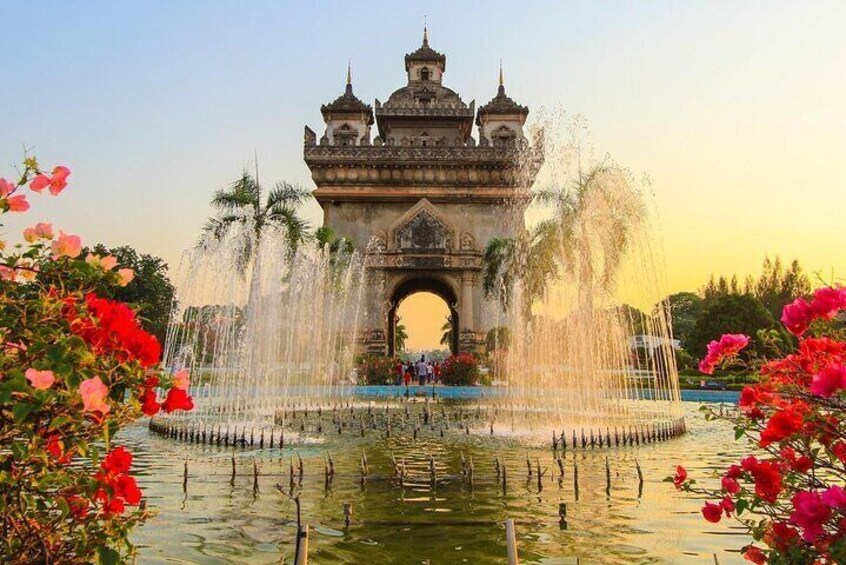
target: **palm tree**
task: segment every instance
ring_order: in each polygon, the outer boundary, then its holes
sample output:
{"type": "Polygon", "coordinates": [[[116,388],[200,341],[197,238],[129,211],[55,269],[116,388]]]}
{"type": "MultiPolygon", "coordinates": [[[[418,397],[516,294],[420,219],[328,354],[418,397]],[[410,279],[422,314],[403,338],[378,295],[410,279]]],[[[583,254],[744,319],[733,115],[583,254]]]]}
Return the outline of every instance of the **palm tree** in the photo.
{"type": "Polygon", "coordinates": [[[614,286],[617,270],[631,241],[633,229],[643,221],[645,212],[639,193],[632,185],[626,170],[606,161],[595,166],[587,173],[579,172],[571,189],[542,189],[533,195],[534,202],[552,207],[552,217],[516,239],[492,239],[486,247],[483,258],[483,287],[487,296],[496,294],[506,308],[509,304],[509,294],[518,278],[527,294],[524,307],[530,308],[531,302],[543,296],[549,283],[564,273],[576,279],[579,285],[582,307],[592,311],[594,285],[607,291],[614,286]]]}
{"type": "Polygon", "coordinates": [[[595,285],[604,290],[609,290],[614,286],[619,266],[630,244],[634,230],[641,224],[645,217],[645,209],[640,194],[633,185],[628,171],[606,160],[586,172],[580,170],[570,190],[549,189],[538,191],[534,196],[535,202],[552,206],[555,230],[549,234],[555,237],[560,251],[559,263],[568,274],[578,279],[580,289],[585,291],[586,307],[592,308],[592,292],[595,285]]]}
{"type": "Polygon", "coordinates": [[[527,295],[523,301],[524,313],[529,315],[532,302],[544,295],[548,284],[556,275],[558,271],[557,258],[555,252],[557,225],[553,220],[547,220],[515,239],[507,238],[493,238],[488,242],[483,255],[483,289],[487,297],[497,296],[504,309],[508,309],[512,301],[511,294],[514,289],[514,285],[519,279],[527,295]]]}
{"type": "Polygon", "coordinates": [[[408,337],[408,335],[405,326],[402,324],[400,316],[396,318],[394,338],[395,338],[395,349],[397,352],[401,352],[405,351],[405,343],[408,337]]]}
{"type": "Polygon", "coordinates": [[[441,330],[443,333],[439,343],[448,347],[451,347],[452,341],[452,320],[450,316],[447,316],[445,323],[442,326],[441,330]]]}
{"type": "Polygon", "coordinates": [[[337,237],[333,229],[327,226],[322,226],[315,231],[314,238],[319,248],[328,252],[330,260],[330,264],[334,266],[338,265],[345,266],[348,262],[354,251],[354,245],[351,239],[343,236],[337,237]]]}
{"type": "Polygon", "coordinates": [[[299,216],[298,209],[310,196],[310,192],[284,181],[279,183],[264,198],[262,186],[245,169],[240,178],[235,181],[226,189],[216,191],[211,201],[212,207],[216,209],[217,215],[209,219],[203,228],[203,232],[219,240],[224,238],[235,225],[250,226],[250,230],[246,232],[238,259],[240,269],[245,270],[256,251],[256,244],[261,239],[263,231],[268,227],[282,229],[285,233],[290,255],[294,254],[298,246],[308,235],[309,223],[299,216]]]}

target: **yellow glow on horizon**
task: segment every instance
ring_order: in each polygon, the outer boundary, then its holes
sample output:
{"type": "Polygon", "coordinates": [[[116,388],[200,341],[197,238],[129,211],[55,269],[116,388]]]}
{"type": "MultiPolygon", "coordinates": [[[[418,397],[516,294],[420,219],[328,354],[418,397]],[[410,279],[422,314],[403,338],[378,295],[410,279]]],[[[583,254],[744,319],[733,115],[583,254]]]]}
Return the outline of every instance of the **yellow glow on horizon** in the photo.
{"type": "Polygon", "coordinates": [[[403,300],[397,310],[397,314],[401,319],[401,323],[405,326],[408,337],[406,344],[406,351],[448,348],[439,344],[443,332],[442,328],[449,316],[449,309],[443,299],[434,294],[426,292],[417,292],[403,300]]]}

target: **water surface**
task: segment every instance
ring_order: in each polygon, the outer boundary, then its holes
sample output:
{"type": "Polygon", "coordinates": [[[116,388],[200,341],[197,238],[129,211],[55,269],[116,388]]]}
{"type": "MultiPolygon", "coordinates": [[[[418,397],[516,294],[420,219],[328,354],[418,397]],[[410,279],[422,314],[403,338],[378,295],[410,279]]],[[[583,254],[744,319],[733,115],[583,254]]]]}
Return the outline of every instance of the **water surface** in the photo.
{"type": "MultiPolygon", "coordinates": [[[[158,514],[133,535],[140,548],[139,563],[252,564],[291,563],[296,529],[294,502],[274,486],[290,492],[289,459],[299,452],[305,464],[302,484],[295,480],[294,492],[301,496],[303,521],[311,526],[309,564],[405,564],[504,563],[506,554],[503,519],[515,519],[521,563],[538,564],[597,563],[712,563],[715,552],[721,564],[744,563],[735,550],[749,540],[728,521],[712,526],[698,514],[702,501],[663,482],[677,463],[684,463],[693,476],[701,477],[732,462],[742,451],[726,425],[705,421],[693,402],[685,404],[689,434],[660,444],[581,451],[568,450],[563,454],[564,473],[561,477],[551,449],[528,449],[500,438],[453,435],[443,438],[423,430],[416,441],[405,434],[384,438],[378,431],[361,438],[355,434],[327,435],[324,441],[281,449],[246,449],[235,451],[237,476],[231,481],[232,449],[185,444],[156,436],[140,424],[127,430],[122,439],[134,449],[141,487],[158,514]],[[394,476],[391,454],[411,471],[403,486],[394,476]],[[331,452],[337,473],[328,487],[324,479],[325,457],[331,452]],[[496,477],[494,455],[502,458],[508,477],[506,489],[496,477]],[[366,450],[370,476],[363,485],[360,479],[361,450],[366,450]],[[462,472],[461,455],[474,464],[473,483],[462,472]],[[343,502],[353,503],[351,527],[344,526],[343,502]],[[187,493],[181,488],[185,457],[190,461],[187,493]],[[559,504],[567,504],[567,527],[559,523],[559,504]],[[636,459],[645,475],[642,493],[638,490],[636,459]],[[611,490],[606,492],[605,456],[611,471],[611,490]],[[436,463],[436,485],[431,485],[430,456],[436,463]],[[535,468],[538,463],[546,471],[539,487],[535,468]],[[253,460],[259,469],[258,490],[254,491],[253,460]],[[579,496],[574,490],[574,463],[578,466],[579,496]],[[532,478],[527,477],[526,456],[534,466],[532,478]]],[[[706,392],[707,399],[733,400],[731,394],[706,392]]]]}

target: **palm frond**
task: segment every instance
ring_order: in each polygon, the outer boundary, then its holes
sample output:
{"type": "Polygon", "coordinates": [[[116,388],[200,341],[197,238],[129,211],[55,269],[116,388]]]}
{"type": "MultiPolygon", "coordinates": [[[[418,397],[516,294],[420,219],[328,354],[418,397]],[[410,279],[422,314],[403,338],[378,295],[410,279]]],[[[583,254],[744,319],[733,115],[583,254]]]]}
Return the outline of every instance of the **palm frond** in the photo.
{"type": "Polygon", "coordinates": [[[283,181],[276,184],[268,195],[265,208],[269,210],[276,206],[297,206],[308,200],[311,196],[311,192],[297,185],[292,184],[286,181],[283,181]]]}

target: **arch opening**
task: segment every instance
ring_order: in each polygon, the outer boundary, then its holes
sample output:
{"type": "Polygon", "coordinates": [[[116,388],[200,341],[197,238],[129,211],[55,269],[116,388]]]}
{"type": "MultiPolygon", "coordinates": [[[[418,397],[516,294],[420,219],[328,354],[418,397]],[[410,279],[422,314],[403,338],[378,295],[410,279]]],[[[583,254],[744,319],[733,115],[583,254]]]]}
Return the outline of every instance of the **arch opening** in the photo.
{"type": "Polygon", "coordinates": [[[397,327],[399,322],[416,333],[421,331],[428,335],[421,336],[408,334],[408,338],[419,338],[408,343],[412,346],[424,343],[432,346],[427,348],[437,349],[442,335],[447,334],[446,345],[452,354],[459,353],[459,324],[458,302],[456,294],[449,284],[436,278],[414,278],[401,283],[390,296],[390,307],[388,315],[388,352],[390,356],[395,356],[402,352],[397,346],[397,327]],[[448,321],[449,328],[445,327],[448,321]]]}

